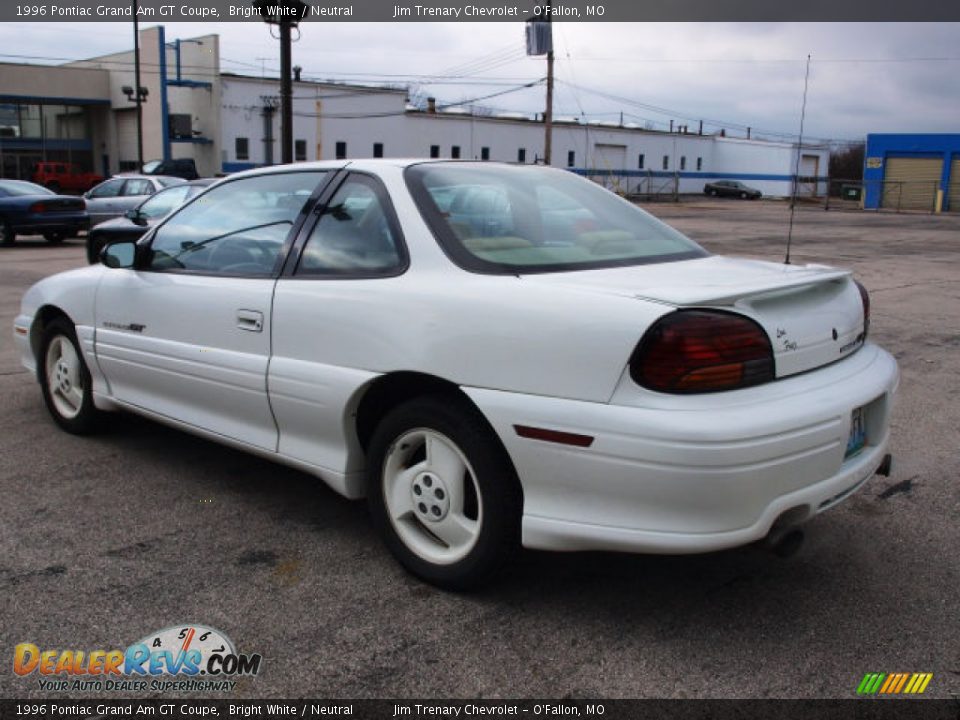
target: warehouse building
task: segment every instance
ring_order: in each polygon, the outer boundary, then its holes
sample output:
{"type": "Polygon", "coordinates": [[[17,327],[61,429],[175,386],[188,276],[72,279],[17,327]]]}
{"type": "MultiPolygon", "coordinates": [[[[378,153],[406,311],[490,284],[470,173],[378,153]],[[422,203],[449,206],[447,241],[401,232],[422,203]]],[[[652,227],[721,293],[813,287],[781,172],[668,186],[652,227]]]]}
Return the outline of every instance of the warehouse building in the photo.
{"type": "MultiPolygon", "coordinates": [[[[141,85],[146,93],[142,107],[144,158],[193,158],[201,175],[231,172],[280,161],[280,118],[277,80],[221,71],[218,35],[169,40],[162,25],[141,31],[141,85]]],[[[543,162],[544,126],[540,116],[445,107],[432,99],[419,108],[410,104],[406,90],[301,80],[298,76],[294,82],[294,160],[382,157],[438,157],[530,163],[543,162]]],[[[799,163],[798,194],[812,196],[825,192],[828,148],[692,132],[682,125],[677,132],[657,132],[631,124],[589,123],[559,116],[554,123],[552,164],[579,173],[625,193],[671,194],[702,192],[704,183],[720,179],[739,180],[771,196],[788,196],[793,192],[795,171],[799,163]]],[[[137,168],[137,129],[134,88],[133,51],[55,66],[0,64],[0,173],[5,177],[28,177],[32,165],[41,160],[64,160],[106,175],[137,168]]]]}
{"type": "Polygon", "coordinates": [[[864,175],[864,207],[870,209],[920,210],[930,212],[945,210],[960,212],[960,134],[871,134],[867,136],[864,175]]]}

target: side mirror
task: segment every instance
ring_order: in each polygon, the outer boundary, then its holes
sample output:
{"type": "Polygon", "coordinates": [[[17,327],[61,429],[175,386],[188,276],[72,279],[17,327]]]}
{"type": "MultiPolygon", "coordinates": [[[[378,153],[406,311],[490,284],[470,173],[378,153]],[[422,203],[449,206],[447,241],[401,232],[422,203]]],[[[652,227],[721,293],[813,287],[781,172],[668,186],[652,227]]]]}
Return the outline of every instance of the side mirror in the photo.
{"type": "Polygon", "coordinates": [[[104,246],[100,253],[100,262],[107,267],[116,269],[125,268],[131,268],[135,265],[137,247],[136,243],[132,241],[120,241],[104,246]]]}
{"type": "Polygon", "coordinates": [[[133,208],[128,210],[124,213],[124,217],[140,227],[146,225],[146,221],[141,211],[137,208],[133,208]]]}

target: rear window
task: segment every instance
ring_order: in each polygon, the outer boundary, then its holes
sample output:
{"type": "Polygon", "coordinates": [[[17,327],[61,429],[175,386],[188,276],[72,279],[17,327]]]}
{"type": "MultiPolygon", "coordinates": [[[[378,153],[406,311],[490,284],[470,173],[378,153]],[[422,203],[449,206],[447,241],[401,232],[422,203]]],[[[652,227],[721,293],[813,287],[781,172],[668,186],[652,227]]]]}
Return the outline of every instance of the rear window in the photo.
{"type": "Polygon", "coordinates": [[[492,166],[488,163],[431,163],[412,166],[406,170],[407,183],[426,221],[449,256],[465,269],[479,272],[513,274],[574,270],[665,262],[705,256],[706,252],[692,241],[625,200],[591,182],[566,171],[540,167],[492,166]]]}

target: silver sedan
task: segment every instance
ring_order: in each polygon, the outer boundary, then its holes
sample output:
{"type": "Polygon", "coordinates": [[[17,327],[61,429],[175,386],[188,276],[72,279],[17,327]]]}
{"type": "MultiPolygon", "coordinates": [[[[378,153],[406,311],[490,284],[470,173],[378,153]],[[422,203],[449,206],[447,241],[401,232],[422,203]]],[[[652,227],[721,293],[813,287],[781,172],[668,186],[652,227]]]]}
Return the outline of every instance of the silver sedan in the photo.
{"type": "Polygon", "coordinates": [[[166,187],[185,182],[182,178],[166,176],[149,176],[130,174],[132,175],[118,175],[99,184],[84,194],[91,227],[110,219],[121,216],[127,211],[139,205],[145,198],[166,187]]]}

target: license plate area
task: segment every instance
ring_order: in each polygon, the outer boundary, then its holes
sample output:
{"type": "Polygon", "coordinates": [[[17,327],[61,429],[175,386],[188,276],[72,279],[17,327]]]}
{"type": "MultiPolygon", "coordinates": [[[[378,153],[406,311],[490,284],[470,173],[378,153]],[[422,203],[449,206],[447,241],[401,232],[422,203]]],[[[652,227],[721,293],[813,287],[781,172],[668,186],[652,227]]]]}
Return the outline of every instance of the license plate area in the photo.
{"type": "Polygon", "coordinates": [[[857,408],[852,411],[850,427],[844,458],[845,460],[854,456],[863,450],[866,444],[867,431],[866,424],[866,406],[857,408]]]}

